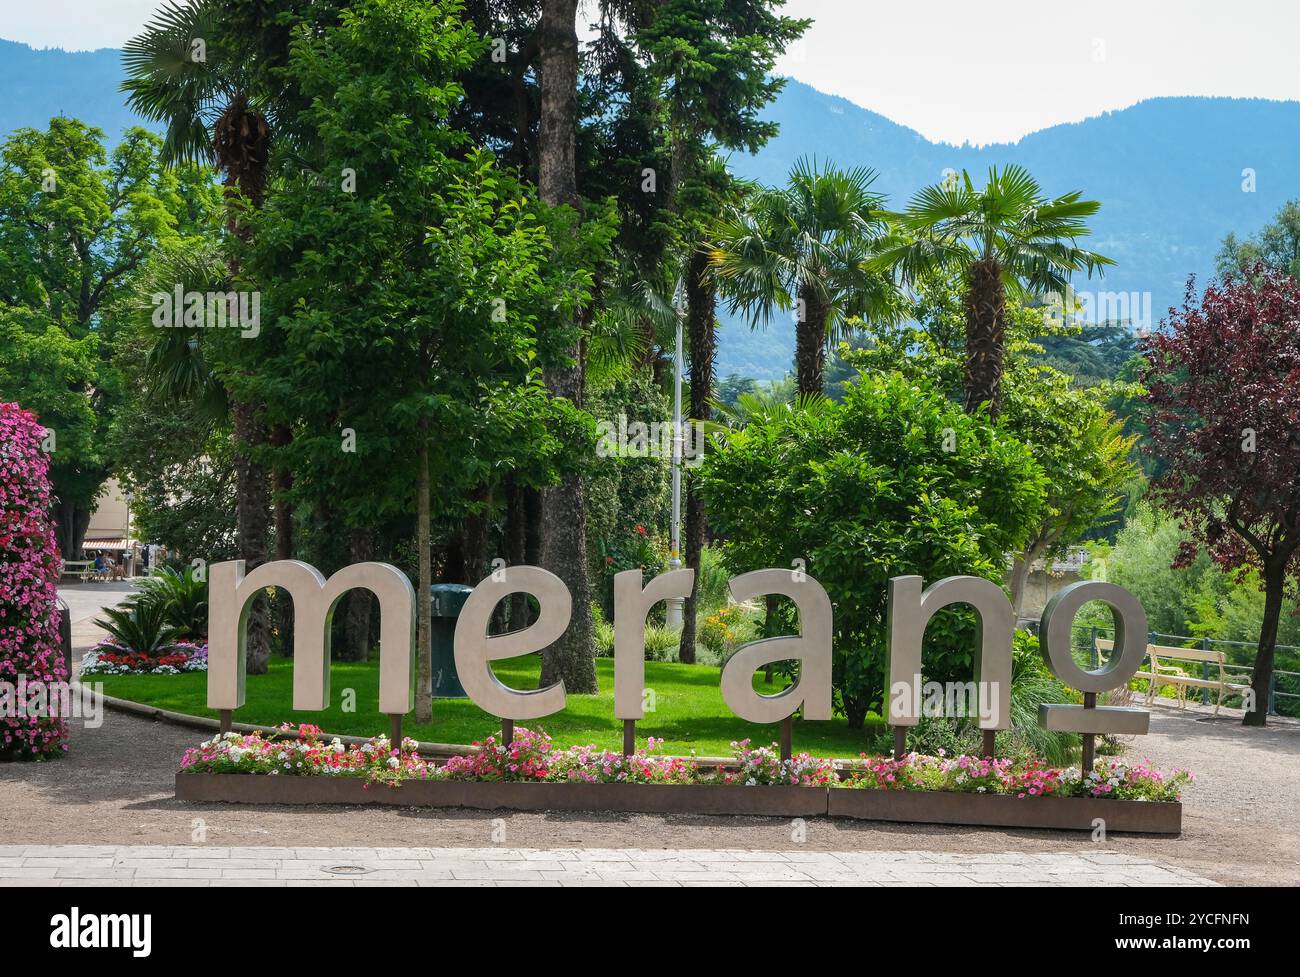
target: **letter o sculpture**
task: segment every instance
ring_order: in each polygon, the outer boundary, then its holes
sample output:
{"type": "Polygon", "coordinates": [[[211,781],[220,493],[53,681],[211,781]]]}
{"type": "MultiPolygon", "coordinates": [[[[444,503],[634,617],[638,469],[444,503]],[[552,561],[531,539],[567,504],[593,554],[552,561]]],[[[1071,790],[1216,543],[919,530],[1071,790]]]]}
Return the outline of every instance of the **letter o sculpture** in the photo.
{"type": "Polygon", "coordinates": [[[1080,581],[1065,587],[1052,597],[1043,611],[1040,629],[1041,652],[1051,672],[1066,685],[1085,693],[1101,693],[1125,685],[1139,669],[1146,653],[1147,617],[1141,604],[1132,594],[1116,585],[1097,581],[1080,581]],[[1072,630],[1074,619],[1082,606],[1092,600],[1102,600],[1112,608],[1115,625],[1115,642],[1112,660],[1106,668],[1086,672],[1075,663],[1072,653],[1072,630]]]}

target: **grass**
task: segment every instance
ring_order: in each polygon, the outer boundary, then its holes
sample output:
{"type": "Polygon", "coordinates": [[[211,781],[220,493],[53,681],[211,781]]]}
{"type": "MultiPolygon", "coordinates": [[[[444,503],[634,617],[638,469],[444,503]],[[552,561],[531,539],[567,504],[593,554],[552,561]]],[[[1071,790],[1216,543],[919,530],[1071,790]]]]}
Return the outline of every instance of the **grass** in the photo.
{"type": "MultiPolygon", "coordinates": [[[[655,692],[655,710],[636,724],[639,745],[651,736],[666,741],[659,753],[729,756],[731,741],[749,738],[758,745],[776,741],[779,727],[753,725],[733,716],[723,701],[719,686],[719,667],[646,662],[646,687],[655,692]]],[[[388,717],[378,714],[378,663],[333,663],[331,667],[331,707],[323,712],[291,711],[292,665],[288,659],[274,658],[267,675],[247,676],[246,705],[235,713],[235,722],[265,725],[312,723],[330,733],[372,736],[388,730],[388,717]],[[344,712],[341,707],[345,689],[355,689],[355,712],[344,712]]],[[[544,728],[560,746],[591,743],[617,751],[622,746],[622,723],[613,716],[613,660],[596,659],[599,694],[569,696],[564,711],[525,725],[544,728]]],[[[103,681],[105,694],[181,713],[216,718],[216,712],[206,707],[206,673],[186,673],[172,676],[138,675],[94,676],[103,681]]],[[[467,700],[436,699],[432,724],[416,724],[411,713],[404,724],[404,734],[425,741],[465,745],[499,731],[500,722],[467,700]]],[[[793,749],[823,756],[856,757],[884,724],[871,716],[864,730],[851,731],[843,718],[822,722],[795,721],[793,749]]],[[[536,688],[541,663],[537,655],[497,663],[493,670],[504,683],[518,689],[536,688]]],[[[755,676],[754,687],[771,695],[780,685],[764,686],[761,673],[755,676]]]]}

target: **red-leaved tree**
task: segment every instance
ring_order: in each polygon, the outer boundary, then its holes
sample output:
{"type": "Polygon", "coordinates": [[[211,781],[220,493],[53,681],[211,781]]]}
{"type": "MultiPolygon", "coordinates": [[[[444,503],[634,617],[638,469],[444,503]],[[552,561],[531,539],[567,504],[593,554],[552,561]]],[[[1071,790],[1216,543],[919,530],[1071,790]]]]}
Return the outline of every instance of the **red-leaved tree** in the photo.
{"type": "Polygon", "coordinates": [[[1242,276],[1208,286],[1198,304],[1190,281],[1183,309],[1172,314],[1164,329],[1145,340],[1142,349],[1149,363],[1142,376],[1154,454],[1168,465],[1153,487],[1158,499],[1180,519],[1192,538],[1180,552],[1179,565],[1188,564],[1201,546],[1224,569],[1257,568],[1263,581],[1265,605],[1245,725],[1265,725],[1279,619],[1286,594],[1300,576],[1300,335],[1300,281],[1260,266],[1242,276]]]}

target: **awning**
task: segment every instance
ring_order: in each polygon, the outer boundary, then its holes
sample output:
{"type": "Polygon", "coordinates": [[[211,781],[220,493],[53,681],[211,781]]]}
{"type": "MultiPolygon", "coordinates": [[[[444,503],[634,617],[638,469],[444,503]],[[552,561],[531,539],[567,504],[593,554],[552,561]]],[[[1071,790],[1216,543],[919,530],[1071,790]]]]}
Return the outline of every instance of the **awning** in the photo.
{"type": "Polygon", "coordinates": [[[139,545],[139,541],[134,539],[128,539],[120,538],[92,539],[83,540],[82,550],[95,550],[115,552],[123,552],[133,546],[139,545]]]}

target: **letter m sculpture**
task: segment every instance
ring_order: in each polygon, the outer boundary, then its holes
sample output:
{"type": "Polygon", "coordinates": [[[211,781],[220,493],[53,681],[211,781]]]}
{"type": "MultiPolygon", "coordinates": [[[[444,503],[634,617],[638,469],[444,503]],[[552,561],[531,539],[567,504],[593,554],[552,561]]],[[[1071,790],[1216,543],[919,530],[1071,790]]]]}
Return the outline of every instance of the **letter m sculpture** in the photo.
{"type": "Polygon", "coordinates": [[[233,710],[244,706],[248,607],[259,591],[272,586],[285,589],[292,599],[294,613],[293,710],[322,711],[329,705],[330,622],[338,601],[348,591],[359,587],[374,593],[380,609],[380,712],[393,716],[405,715],[414,706],[415,593],[407,577],[393,565],[371,562],[349,565],[327,580],[313,567],[298,560],[267,562],[246,575],[244,561],[223,562],[210,567],[208,708],[218,710],[233,710]]]}

